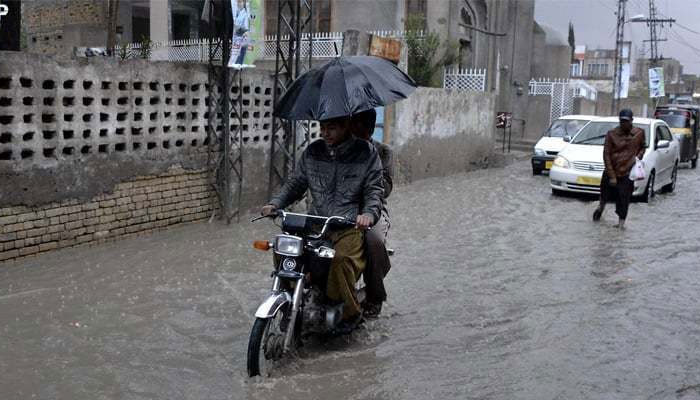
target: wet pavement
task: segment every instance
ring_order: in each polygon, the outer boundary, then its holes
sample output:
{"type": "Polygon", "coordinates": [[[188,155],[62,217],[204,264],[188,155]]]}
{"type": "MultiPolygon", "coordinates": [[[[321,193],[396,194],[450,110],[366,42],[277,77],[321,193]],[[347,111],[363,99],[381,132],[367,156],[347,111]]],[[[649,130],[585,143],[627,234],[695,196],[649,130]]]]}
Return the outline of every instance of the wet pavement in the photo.
{"type": "Polygon", "coordinates": [[[390,202],[394,221],[389,239],[397,251],[387,283],[390,298],[381,317],[350,336],[324,343],[311,342],[270,378],[246,378],[245,353],[254,310],[270,288],[268,254],[253,251],[250,241],[275,234],[274,226],[266,222],[230,226],[202,223],[91,248],[69,249],[0,267],[0,399],[329,399],[692,399],[700,397],[700,177],[696,170],[681,169],[676,193],[658,196],[651,204],[632,204],[626,232],[615,229],[612,206],[598,225],[589,221],[595,204],[587,199],[551,197],[547,177],[532,177],[527,160],[501,168],[429,180],[396,188],[390,202]]]}

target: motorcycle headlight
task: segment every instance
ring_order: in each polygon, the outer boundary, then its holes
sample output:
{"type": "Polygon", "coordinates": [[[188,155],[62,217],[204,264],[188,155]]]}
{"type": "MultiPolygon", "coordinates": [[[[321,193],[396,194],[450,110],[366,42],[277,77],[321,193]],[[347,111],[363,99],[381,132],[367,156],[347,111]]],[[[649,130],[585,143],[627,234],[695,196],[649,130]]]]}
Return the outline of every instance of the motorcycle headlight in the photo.
{"type": "Polygon", "coordinates": [[[288,235],[277,235],[275,239],[275,243],[274,248],[275,253],[282,255],[294,257],[301,255],[303,250],[303,240],[299,237],[288,235]]]}
{"type": "Polygon", "coordinates": [[[558,167],[567,169],[570,168],[570,162],[565,158],[561,156],[557,156],[559,157],[556,157],[553,163],[553,165],[558,167]]]}
{"type": "Polygon", "coordinates": [[[534,148],[534,155],[539,156],[546,156],[546,151],[542,149],[536,148],[534,148]]]}

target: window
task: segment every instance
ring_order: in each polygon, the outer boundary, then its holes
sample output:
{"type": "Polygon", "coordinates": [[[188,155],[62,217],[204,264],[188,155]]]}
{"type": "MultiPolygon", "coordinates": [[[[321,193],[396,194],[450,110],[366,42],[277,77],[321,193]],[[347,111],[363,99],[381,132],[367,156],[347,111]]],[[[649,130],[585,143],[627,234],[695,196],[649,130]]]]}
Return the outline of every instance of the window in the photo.
{"type": "Polygon", "coordinates": [[[664,140],[668,140],[668,141],[672,140],[670,133],[665,126],[661,125],[657,125],[655,132],[656,132],[654,140],[655,146],[654,145],[655,149],[658,145],[659,141],[664,140]]]}
{"type": "Polygon", "coordinates": [[[427,0],[406,0],[406,19],[412,16],[420,17],[422,20],[422,29],[426,29],[427,7],[427,0]]]}
{"type": "Polygon", "coordinates": [[[672,141],[673,139],[672,135],[669,130],[668,127],[662,125],[661,127],[662,135],[662,140],[665,140],[672,141]]]}
{"type": "Polygon", "coordinates": [[[597,64],[589,64],[587,65],[588,69],[588,76],[595,76],[604,77],[609,76],[608,73],[608,69],[609,65],[607,64],[595,63],[597,64]]]}
{"type": "MultiPolygon", "coordinates": [[[[313,12],[313,19],[312,26],[313,32],[331,32],[331,19],[332,15],[331,0],[315,0],[312,2],[313,12]]],[[[279,0],[265,0],[264,6],[265,8],[265,35],[277,35],[277,19],[279,0]]]]}

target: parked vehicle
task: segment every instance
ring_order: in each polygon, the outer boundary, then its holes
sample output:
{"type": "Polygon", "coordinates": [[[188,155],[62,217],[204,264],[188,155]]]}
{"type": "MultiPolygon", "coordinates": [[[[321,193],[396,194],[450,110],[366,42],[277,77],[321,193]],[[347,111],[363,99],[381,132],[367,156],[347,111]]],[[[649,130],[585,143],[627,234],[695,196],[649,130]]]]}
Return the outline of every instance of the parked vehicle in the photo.
{"type": "MultiPolygon", "coordinates": [[[[582,129],[558,155],[550,172],[550,184],[554,195],[563,192],[573,192],[598,194],[604,169],[603,148],[605,137],[607,132],[619,125],[618,117],[606,117],[593,120],[582,129]]],[[[663,120],[642,118],[635,118],[633,125],[644,130],[646,138],[647,148],[643,157],[646,179],[635,182],[633,196],[638,197],[645,201],[649,201],[659,190],[670,192],[675,191],[678,165],[680,161],[679,144],[672,135],[669,127],[663,120]]]]}
{"type": "MultiPolygon", "coordinates": [[[[264,375],[289,351],[299,344],[303,335],[314,333],[332,333],[341,321],[343,310],[343,304],[334,304],[326,299],[325,290],[331,260],[336,255],[331,242],[325,235],[333,229],[354,227],[356,223],[339,216],[325,217],[279,211],[270,217],[279,220],[283,233],[275,236],[274,242],[256,241],[254,247],[266,251],[272,249],[275,255],[275,267],[272,273],[273,281],[271,293],[255,312],[255,319],[249,339],[247,355],[247,369],[249,376],[264,375]]],[[[356,288],[356,297],[361,302],[364,298],[364,288],[356,288]]],[[[393,250],[386,249],[391,256],[393,250]]]]}
{"type": "Polygon", "coordinates": [[[680,148],[680,162],[691,162],[691,168],[696,168],[698,159],[698,135],[700,135],[700,106],[685,104],[671,104],[656,107],[655,118],[663,120],[669,125],[672,133],[679,142],[680,148]]]}
{"type": "Polygon", "coordinates": [[[550,170],[552,164],[557,155],[566,144],[565,138],[572,138],[584,126],[591,120],[597,117],[588,115],[568,115],[559,118],[553,122],[540,140],[535,145],[531,163],[534,176],[540,174],[544,171],[550,170]]]}

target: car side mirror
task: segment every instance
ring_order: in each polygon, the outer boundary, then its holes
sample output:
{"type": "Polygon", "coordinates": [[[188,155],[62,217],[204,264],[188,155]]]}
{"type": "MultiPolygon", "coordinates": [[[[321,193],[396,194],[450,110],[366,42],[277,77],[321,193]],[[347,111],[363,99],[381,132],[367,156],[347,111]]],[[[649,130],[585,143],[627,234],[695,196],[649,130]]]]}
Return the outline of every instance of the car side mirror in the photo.
{"type": "Polygon", "coordinates": [[[670,141],[666,140],[661,140],[656,144],[656,148],[659,149],[669,148],[670,146],[670,141]]]}
{"type": "Polygon", "coordinates": [[[570,142],[572,138],[570,137],[572,136],[567,136],[569,135],[563,137],[563,139],[564,142],[570,142]]]}

